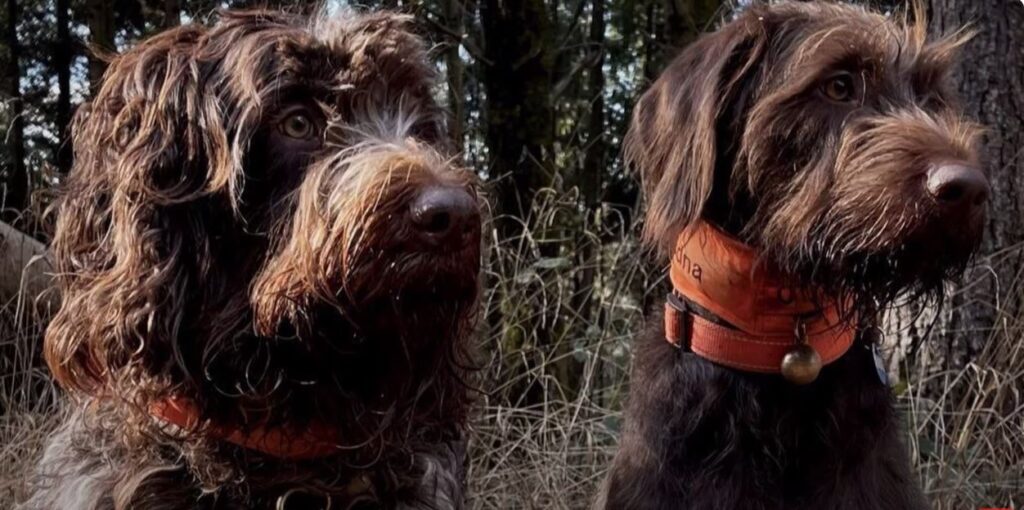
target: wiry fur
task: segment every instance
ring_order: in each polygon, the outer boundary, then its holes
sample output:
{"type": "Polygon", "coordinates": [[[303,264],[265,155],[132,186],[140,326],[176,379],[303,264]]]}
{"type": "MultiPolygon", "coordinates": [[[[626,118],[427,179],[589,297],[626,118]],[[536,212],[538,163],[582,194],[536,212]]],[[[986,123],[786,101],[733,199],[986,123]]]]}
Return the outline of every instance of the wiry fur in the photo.
{"type": "Polygon", "coordinates": [[[385,508],[461,508],[462,435],[469,401],[466,379],[478,287],[479,233],[463,250],[422,251],[404,218],[416,191],[428,185],[457,186],[476,196],[474,178],[452,162],[442,135],[442,113],[432,98],[434,75],[421,40],[410,32],[406,16],[346,12],[330,21],[253,10],[223,13],[211,28],[191,24],[155,36],[114,59],[95,98],[79,110],[74,126],[75,165],[58,208],[54,251],[64,303],[46,333],[45,354],[56,379],[71,392],[75,403],[42,462],[37,491],[24,509],[107,508],[183,509],[273,508],[279,497],[293,489],[309,491],[317,501],[329,494],[336,509],[368,499],[385,508]],[[283,426],[294,431],[315,422],[339,431],[338,454],[323,459],[289,462],[260,454],[212,437],[212,426],[283,426]],[[153,404],[172,396],[190,399],[208,426],[192,431],[169,426],[149,414],[153,404]],[[319,135],[301,141],[283,137],[278,126],[297,107],[312,119],[319,135]],[[367,489],[352,495],[355,480],[368,480],[367,489]]]}
{"type": "Polygon", "coordinates": [[[927,506],[911,472],[889,389],[878,380],[871,354],[878,313],[903,294],[916,298],[940,297],[944,283],[960,274],[978,244],[983,216],[953,219],[943,215],[923,185],[928,166],[952,161],[977,166],[976,126],[963,118],[947,83],[948,70],[964,34],[927,42],[924,21],[882,16],[852,5],[823,2],[779,2],[752,5],[718,31],[703,37],[680,54],[638,102],[624,148],[626,160],[640,172],[648,208],[643,238],[665,256],[681,231],[703,217],[754,247],[764,263],[791,277],[795,284],[850,305],[860,329],[853,348],[806,387],[796,386],[775,375],[760,375],[727,369],[666,343],[660,314],[636,341],[625,431],[597,507],[613,509],[919,509],[927,506]],[[839,104],[822,95],[822,84],[842,70],[856,77],[857,101],[839,104]]]}

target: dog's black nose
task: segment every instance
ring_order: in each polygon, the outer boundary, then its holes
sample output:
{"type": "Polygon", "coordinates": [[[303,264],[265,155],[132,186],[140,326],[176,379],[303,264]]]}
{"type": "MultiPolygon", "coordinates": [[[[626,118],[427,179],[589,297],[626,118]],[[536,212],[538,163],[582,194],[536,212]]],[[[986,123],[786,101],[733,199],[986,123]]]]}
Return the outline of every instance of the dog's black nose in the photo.
{"type": "Polygon", "coordinates": [[[462,188],[447,186],[433,186],[425,189],[415,198],[410,207],[411,221],[420,238],[434,246],[446,245],[454,242],[463,243],[469,242],[479,233],[480,215],[478,203],[471,194],[462,188]]]}
{"type": "Polygon", "coordinates": [[[931,166],[927,174],[926,187],[931,196],[940,204],[945,207],[963,212],[969,212],[982,208],[990,195],[990,186],[988,180],[980,169],[968,165],[952,163],[931,166]]]}

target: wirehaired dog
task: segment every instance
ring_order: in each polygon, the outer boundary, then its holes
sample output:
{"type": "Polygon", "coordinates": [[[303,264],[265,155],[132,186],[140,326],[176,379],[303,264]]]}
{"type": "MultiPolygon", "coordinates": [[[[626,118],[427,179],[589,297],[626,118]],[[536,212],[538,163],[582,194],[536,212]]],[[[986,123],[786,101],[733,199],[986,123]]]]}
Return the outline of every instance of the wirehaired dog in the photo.
{"type": "Polygon", "coordinates": [[[443,115],[432,94],[435,78],[423,42],[409,30],[407,17],[384,13],[307,18],[272,11],[223,12],[212,27],[188,25],[157,35],[113,59],[96,96],[77,113],[73,131],[75,164],[59,206],[53,249],[64,303],[46,333],[45,354],[55,377],[74,397],[73,409],[46,449],[36,490],[25,509],[182,509],[461,508],[463,433],[469,399],[466,380],[478,288],[481,213],[473,175],[452,162],[443,131],[443,115]]]}
{"type": "Polygon", "coordinates": [[[641,173],[647,205],[644,239],[670,257],[673,292],[667,300],[664,321],[655,321],[635,344],[630,397],[622,440],[597,506],[612,509],[920,509],[928,506],[913,476],[890,392],[874,352],[879,314],[897,298],[938,299],[945,283],[959,276],[979,244],[989,186],[976,150],[977,127],[964,119],[947,81],[957,48],[968,38],[962,32],[937,41],[926,41],[924,20],[886,17],[855,6],[821,2],[781,2],[751,5],[718,31],[704,36],[677,57],[638,102],[624,148],[627,161],[641,173]]]}

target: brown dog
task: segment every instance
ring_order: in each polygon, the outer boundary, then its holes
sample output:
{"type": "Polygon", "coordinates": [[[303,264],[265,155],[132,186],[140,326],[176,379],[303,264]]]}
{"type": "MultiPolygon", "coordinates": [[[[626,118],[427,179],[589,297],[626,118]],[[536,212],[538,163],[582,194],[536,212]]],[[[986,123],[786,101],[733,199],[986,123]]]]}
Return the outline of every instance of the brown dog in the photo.
{"type": "Polygon", "coordinates": [[[347,508],[357,503],[386,508],[461,508],[462,434],[469,403],[464,378],[478,286],[481,223],[475,182],[470,173],[454,165],[444,144],[442,112],[431,96],[435,78],[422,41],[407,30],[407,18],[388,14],[345,14],[333,19],[309,19],[271,12],[225,12],[213,27],[185,26],[155,36],[114,59],[95,98],[79,110],[74,127],[75,164],[59,207],[54,249],[64,303],[46,334],[46,356],[55,377],[75,397],[71,412],[45,451],[38,489],[26,509],[182,509],[347,508]]]}
{"type": "Polygon", "coordinates": [[[598,506],[611,509],[919,509],[927,506],[912,474],[889,390],[872,354],[879,313],[900,294],[924,299],[941,295],[943,283],[958,276],[978,245],[989,188],[975,149],[976,127],[963,119],[947,80],[951,64],[963,35],[927,43],[923,21],[908,23],[843,4],[786,2],[748,7],[719,31],[705,36],[676,58],[638,103],[625,147],[626,159],[641,172],[648,205],[644,235],[647,242],[672,255],[673,294],[669,297],[665,322],[657,321],[636,341],[626,430],[598,506]]]}

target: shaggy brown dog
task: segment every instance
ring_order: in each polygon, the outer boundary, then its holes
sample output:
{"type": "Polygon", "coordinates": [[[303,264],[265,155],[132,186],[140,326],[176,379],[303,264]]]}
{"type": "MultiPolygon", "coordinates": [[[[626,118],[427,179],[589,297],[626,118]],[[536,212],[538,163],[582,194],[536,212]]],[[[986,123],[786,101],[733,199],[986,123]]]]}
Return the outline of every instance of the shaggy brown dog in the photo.
{"type": "MultiPolygon", "coordinates": [[[[626,429],[598,506],[611,509],[919,509],[927,506],[912,473],[889,389],[876,368],[872,353],[879,313],[901,294],[921,299],[941,297],[943,283],[959,276],[978,244],[989,187],[974,148],[978,129],[963,119],[947,82],[956,48],[967,38],[961,34],[936,42],[926,42],[924,21],[902,21],[843,4],[786,2],[749,7],[721,29],[700,39],[674,60],[637,105],[625,148],[626,159],[641,172],[648,205],[644,237],[664,253],[676,246],[678,234],[706,222],[752,249],[758,261],[755,267],[784,277],[793,288],[810,289],[814,302],[843,303],[843,324],[851,328],[852,348],[823,368],[814,383],[797,386],[778,374],[728,368],[666,341],[666,329],[658,319],[636,342],[626,429]]],[[[693,303],[683,303],[689,322],[715,323],[734,332],[738,327],[693,303]]]]}
{"type": "Polygon", "coordinates": [[[432,95],[434,76],[422,41],[407,30],[407,18],[384,13],[311,19],[270,12],[225,12],[213,27],[185,26],[155,36],[114,59],[95,98],[78,112],[74,128],[75,165],[59,206],[54,250],[64,303],[45,336],[46,358],[57,380],[75,396],[74,408],[45,451],[38,488],[26,509],[166,509],[363,508],[461,508],[462,435],[468,404],[465,376],[478,287],[480,214],[474,178],[447,156],[441,112],[432,95]]]}

